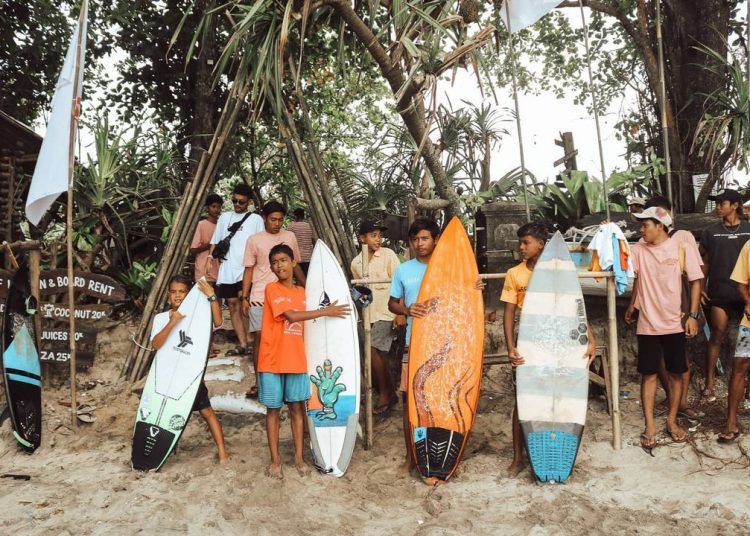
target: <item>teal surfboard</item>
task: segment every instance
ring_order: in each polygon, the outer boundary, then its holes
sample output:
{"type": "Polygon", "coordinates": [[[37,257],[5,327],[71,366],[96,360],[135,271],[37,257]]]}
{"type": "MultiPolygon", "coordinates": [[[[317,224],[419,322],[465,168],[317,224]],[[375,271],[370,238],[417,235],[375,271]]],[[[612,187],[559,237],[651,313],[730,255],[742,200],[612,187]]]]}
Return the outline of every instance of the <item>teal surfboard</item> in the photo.
{"type": "Polygon", "coordinates": [[[588,343],[586,310],[577,271],[561,234],[557,232],[547,244],[534,269],[527,291],[520,319],[517,348],[526,363],[516,369],[518,413],[533,472],[540,481],[565,482],[571,474],[580,445],[586,417],[588,390],[588,366],[584,356],[588,343]]]}

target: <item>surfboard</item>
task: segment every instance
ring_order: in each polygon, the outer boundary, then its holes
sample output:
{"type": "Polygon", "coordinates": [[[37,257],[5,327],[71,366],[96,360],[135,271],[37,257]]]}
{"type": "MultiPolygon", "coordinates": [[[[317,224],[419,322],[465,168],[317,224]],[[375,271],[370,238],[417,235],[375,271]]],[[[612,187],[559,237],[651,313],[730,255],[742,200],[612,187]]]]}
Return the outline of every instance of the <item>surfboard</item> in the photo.
{"type": "Polygon", "coordinates": [[[14,437],[25,451],[30,453],[35,451],[41,443],[42,410],[41,397],[41,368],[38,353],[35,344],[35,332],[34,319],[37,307],[36,299],[31,295],[29,268],[25,261],[22,261],[11,282],[4,308],[2,334],[2,350],[3,378],[14,437]]]}
{"type": "Polygon", "coordinates": [[[571,474],[580,444],[586,417],[588,390],[588,368],[584,355],[588,342],[585,304],[575,265],[561,234],[557,232],[547,244],[536,264],[527,290],[519,324],[517,348],[526,363],[516,369],[518,414],[533,471],[540,481],[565,482],[571,474]]]}
{"type": "Polygon", "coordinates": [[[413,319],[408,368],[408,393],[407,402],[412,452],[421,476],[446,481],[455,473],[468,440],[476,412],[483,366],[484,326],[484,309],[482,292],[475,288],[479,275],[472,247],[459,218],[453,218],[442,234],[428,264],[420,289],[417,302],[429,301],[433,307],[427,316],[413,319]]]}
{"type": "Polygon", "coordinates": [[[347,279],[335,256],[322,240],[317,240],[311,257],[305,288],[307,309],[322,308],[334,303],[350,305],[352,313],[345,318],[324,317],[304,322],[304,341],[311,386],[311,398],[308,403],[307,414],[313,460],[317,469],[322,473],[340,477],[347,470],[355,446],[360,406],[360,351],[356,325],[356,311],[351,297],[347,279]]]}
{"type": "Polygon", "coordinates": [[[158,470],[173,450],[187,423],[202,379],[205,372],[212,333],[212,318],[210,304],[205,296],[196,285],[190,291],[177,310],[185,316],[171,331],[164,345],[156,352],[147,377],[137,412],[132,442],[131,463],[134,470],[158,470]]]}

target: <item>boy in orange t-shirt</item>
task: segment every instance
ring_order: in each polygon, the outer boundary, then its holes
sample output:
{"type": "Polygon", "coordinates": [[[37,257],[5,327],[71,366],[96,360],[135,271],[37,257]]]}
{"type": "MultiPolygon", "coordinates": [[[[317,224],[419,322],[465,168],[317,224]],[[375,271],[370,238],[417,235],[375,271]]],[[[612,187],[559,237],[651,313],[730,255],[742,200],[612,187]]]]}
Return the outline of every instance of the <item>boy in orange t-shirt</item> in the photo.
{"type": "Polygon", "coordinates": [[[297,263],[292,250],[287,244],[279,244],[270,249],[269,258],[271,269],[279,280],[266,285],[258,360],[259,401],[266,406],[267,435],[271,459],[267,474],[276,479],[283,478],[279,446],[280,409],[284,402],[289,407],[295,452],[295,465],[300,475],[305,476],[311,472],[303,460],[303,440],[305,403],[311,396],[303,336],[303,322],[321,317],[346,317],[349,313],[349,306],[333,304],[323,309],[305,311],[305,289],[294,284],[293,273],[297,263]]]}

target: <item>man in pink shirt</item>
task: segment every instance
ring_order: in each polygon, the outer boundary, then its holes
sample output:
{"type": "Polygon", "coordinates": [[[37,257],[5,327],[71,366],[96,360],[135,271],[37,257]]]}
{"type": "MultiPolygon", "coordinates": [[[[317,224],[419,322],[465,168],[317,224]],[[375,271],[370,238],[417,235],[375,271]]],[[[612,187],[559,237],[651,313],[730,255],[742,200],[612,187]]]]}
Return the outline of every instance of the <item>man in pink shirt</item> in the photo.
{"type": "MultiPolygon", "coordinates": [[[[267,284],[279,280],[271,269],[269,254],[272,248],[279,244],[286,244],[292,249],[295,261],[299,263],[301,258],[297,239],[293,233],[282,228],[287,209],[280,203],[276,201],[269,201],[262,209],[265,229],[247,239],[244,258],[244,271],[242,283],[242,314],[249,317],[249,332],[257,333],[254,351],[254,366],[257,376],[257,364],[265,291],[267,284]]],[[[304,286],[306,277],[298,263],[294,268],[293,272],[298,284],[304,286]]],[[[251,388],[247,395],[251,397],[257,397],[257,385],[251,388]]]]}
{"type": "Polygon", "coordinates": [[[625,322],[632,323],[635,319],[635,308],[639,311],[637,327],[638,347],[638,372],[642,374],[641,395],[646,428],[641,436],[641,446],[650,453],[656,445],[656,427],[654,415],[658,371],[662,354],[669,377],[669,408],[666,423],[666,431],[675,442],[684,442],[688,432],[677,423],[677,414],[682,394],[682,374],[688,370],[685,352],[685,338],[696,336],[698,329],[697,321],[703,273],[694,255],[686,255],[680,242],[669,239],[668,229],[673,223],[668,211],[660,207],[651,207],[633,216],[641,221],[641,230],[644,242],[632,247],[632,262],[636,274],[637,296],[635,303],[630,304],[625,314],[625,322]],[[682,273],[684,269],[690,284],[690,312],[684,330],[682,324],[682,273]]]}
{"type": "Polygon", "coordinates": [[[222,211],[223,201],[222,197],[217,194],[209,194],[206,199],[207,217],[198,223],[190,248],[190,252],[195,256],[194,277],[195,282],[205,275],[208,282],[215,286],[216,280],[218,273],[218,264],[212,264],[210,271],[206,272],[206,263],[211,245],[210,241],[214,233],[218,219],[222,211]]]}

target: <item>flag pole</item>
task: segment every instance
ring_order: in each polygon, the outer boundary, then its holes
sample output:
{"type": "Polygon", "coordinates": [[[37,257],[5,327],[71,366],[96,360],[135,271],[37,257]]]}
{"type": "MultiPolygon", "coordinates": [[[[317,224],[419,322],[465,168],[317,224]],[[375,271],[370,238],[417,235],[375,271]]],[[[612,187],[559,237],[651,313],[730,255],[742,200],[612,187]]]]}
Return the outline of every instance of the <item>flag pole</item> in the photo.
{"type": "Polygon", "coordinates": [[[511,68],[512,86],[515,110],[517,130],[519,141],[519,146],[522,176],[522,180],[524,199],[524,203],[527,221],[530,223],[531,219],[526,179],[526,174],[525,155],[520,114],[520,109],[517,86],[516,68],[516,61],[511,24],[511,17],[509,5],[509,0],[505,0],[505,7],[507,18],[508,40],[509,57],[511,61],[511,68]]]}
{"type": "MultiPolygon", "coordinates": [[[[656,0],[656,27],[657,47],[659,66],[659,88],[660,114],[666,171],[668,198],[674,209],[672,181],[671,166],[671,156],[669,146],[669,134],[667,126],[666,102],[666,94],[665,71],[663,45],[661,6],[661,0],[656,0]]],[[[680,212],[682,209],[682,203],[680,203],[680,212]]],[[[673,210],[673,216],[678,211],[673,210]]]]}
{"type": "Polygon", "coordinates": [[[78,30],[73,88],[73,97],[71,105],[71,126],[69,136],[69,151],[68,174],[66,238],[67,244],[67,275],[69,319],[69,344],[71,395],[71,411],[72,427],[77,428],[76,374],[76,351],[74,293],[73,248],[72,234],[73,230],[73,180],[75,160],[75,142],[79,111],[78,110],[79,103],[78,99],[81,51],[84,15],[86,10],[86,0],[82,2],[77,30],[78,30]]]}
{"type": "Polygon", "coordinates": [[[588,29],[582,0],[578,0],[584,32],[584,38],[587,60],[587,65],[589,81],[589,87],[591,96],[597,135],[602,181],[605,208],[607,220],[610,220],[610,214],[609,201],[606,180],[606,171],[601,131],[599,117],[597,97],[595,89],[592,68],[588,29]]]}

